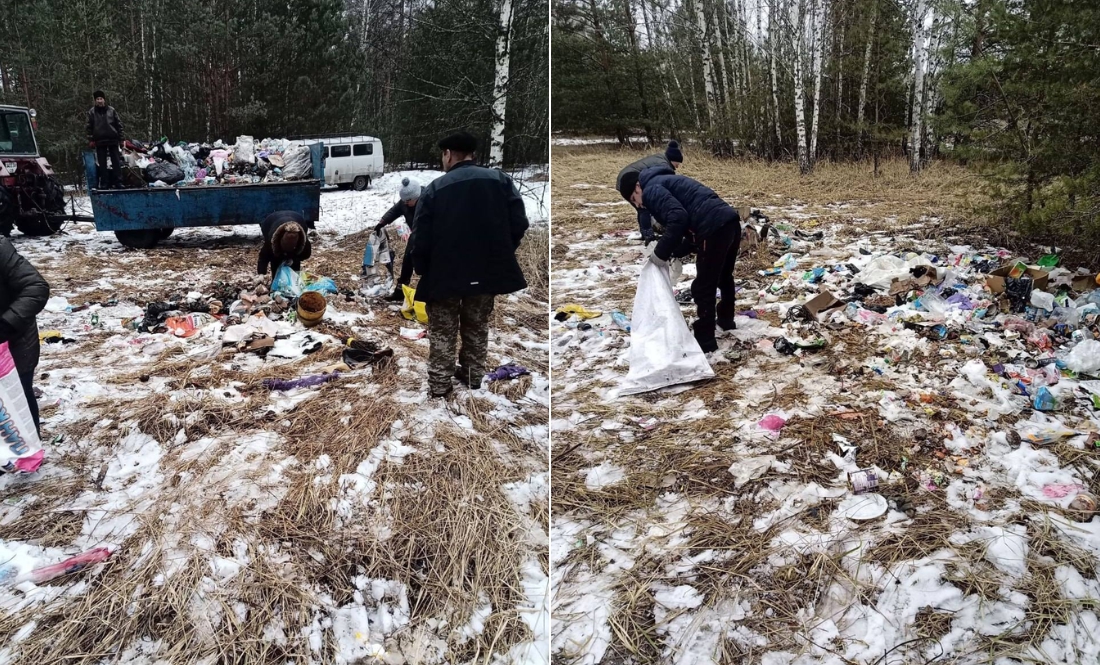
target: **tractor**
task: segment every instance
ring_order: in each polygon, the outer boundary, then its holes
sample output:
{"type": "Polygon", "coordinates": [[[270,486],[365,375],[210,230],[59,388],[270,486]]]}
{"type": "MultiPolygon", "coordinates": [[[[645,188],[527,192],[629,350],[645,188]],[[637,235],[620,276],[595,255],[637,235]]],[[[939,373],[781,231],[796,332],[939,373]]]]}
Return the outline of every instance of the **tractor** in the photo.
{"type": "Polygon", "coordinates": [[[66,215],[64,192],[46,158],[40,155],[34,131],[37,127],[35,110],[22,107],[0,105],[0,235],[9,236],[14,226],[27,236],[46,236],[58,232],[65,221],[85,218],[74,214],[66,215]]]}

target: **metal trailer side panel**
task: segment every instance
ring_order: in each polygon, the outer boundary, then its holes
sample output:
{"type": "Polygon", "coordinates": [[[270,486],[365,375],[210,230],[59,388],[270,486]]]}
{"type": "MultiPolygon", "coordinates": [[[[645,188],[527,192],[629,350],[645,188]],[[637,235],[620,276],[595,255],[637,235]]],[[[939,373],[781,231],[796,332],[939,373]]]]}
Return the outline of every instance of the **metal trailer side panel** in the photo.
{"type": "MultiPolygon", "coordinates": [[[[252,184],[92,191],[90,197],[97,231],[118,231],[248,224],[258,224],[270,213],[279,210],[292,210],[301,213],[308,223],[319,220],[321,182],[324,176],[320,145],[310,146],[315,180],[252,184]]],[[[95,153],[84,152],[84,160],[88,182],[95,182],[95,153]]]]}

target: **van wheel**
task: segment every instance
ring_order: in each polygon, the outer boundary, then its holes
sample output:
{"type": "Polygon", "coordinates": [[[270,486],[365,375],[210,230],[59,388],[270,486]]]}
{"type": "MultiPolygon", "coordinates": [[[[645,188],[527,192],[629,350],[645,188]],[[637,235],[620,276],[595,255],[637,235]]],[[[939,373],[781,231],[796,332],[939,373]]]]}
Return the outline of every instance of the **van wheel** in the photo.
{"type": "Polygon", "coordinates": [[[370,183],[370,179],[366,176],[359,176],[355,178],[353,185],[355,191],[363,191],[368,188],[370,183]]]}

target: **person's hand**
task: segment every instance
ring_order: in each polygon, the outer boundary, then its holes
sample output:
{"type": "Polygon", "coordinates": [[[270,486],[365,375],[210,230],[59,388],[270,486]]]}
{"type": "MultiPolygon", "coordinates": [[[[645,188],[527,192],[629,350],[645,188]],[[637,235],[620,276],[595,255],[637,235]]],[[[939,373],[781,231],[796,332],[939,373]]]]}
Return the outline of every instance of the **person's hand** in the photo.
{"type": "Polygon", "coordinates": [[[643,249],[643,255],[647,258],[651,256],[658,242],[654,239],[651,239],[644,244],[643,249]]]}
{"type": "Polygon", "coordinates": [[[644,245],[648,245],[650,243],[655,241],[656,237],[653,231],[651,230],[646,232],[642,232],[642,241],[644,245]]]}
{"type": "Polygon", "coordinates": [[[377,233],[381,233],[383,229],[385,226],[385,224],[380,222],[374,228],[374,232],[377,233]]]}

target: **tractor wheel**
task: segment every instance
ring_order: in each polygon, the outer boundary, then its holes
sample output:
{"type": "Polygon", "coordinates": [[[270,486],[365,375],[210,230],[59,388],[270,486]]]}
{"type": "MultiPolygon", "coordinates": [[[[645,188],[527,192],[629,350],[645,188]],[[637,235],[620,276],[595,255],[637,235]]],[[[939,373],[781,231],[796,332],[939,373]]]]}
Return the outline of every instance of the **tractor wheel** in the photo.
{"type": "Polygon", "coordinates": [[[50,212],[63,212],[65,207],[64,189],[52,178],[47,178],[43,184],[43,192],[45,196],[45,209],[50,212]]]}
{"type": "Polygon", "coordinates": [[[353,187],[355,191],[364,191],[369,187],[370,183],[370,179],[366,176],[359,176],[355,178],[353,183],[353,187]]]}
{"type": "Polygon", "coordinates": [[[121,244],[127,247],[137,249],[150,249],[156,246],[160,239],[161,230],[157,229],[151,230],[141,230],[115,231],[116,237],[121,244]]]}
{"type": "Polygon", "coordinates": [[[158,229],[158,240],[164,240],[168,238],[172,235],[174,231],[174,227],[168,227],[170,228],[158,229]]]}
{"type": "Polygon", "coordinates": [[[65,221],[52,221],[42,215],[37,216],[16,218],[15,225],[24,235],[34,237],[40,237],[52,235],[59,232],[65,221]]]}

